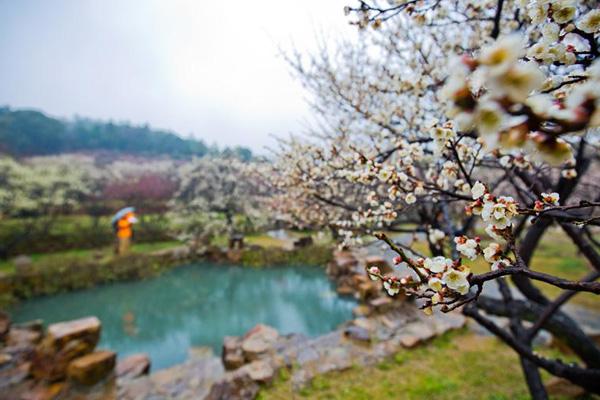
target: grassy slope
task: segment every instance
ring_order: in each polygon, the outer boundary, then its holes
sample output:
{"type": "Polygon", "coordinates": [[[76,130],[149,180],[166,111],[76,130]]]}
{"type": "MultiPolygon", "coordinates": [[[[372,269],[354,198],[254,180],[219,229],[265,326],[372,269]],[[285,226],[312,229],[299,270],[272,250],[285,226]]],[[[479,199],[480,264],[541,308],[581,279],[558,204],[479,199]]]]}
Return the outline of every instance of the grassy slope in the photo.
{"type": "MultiPolygon", "coordinates": [[[[477,336],[472,333],[462,331],[448,334],[434,340],[428,345],[412,350],[403,350],[394,357],[373,367],[363,368],[356,367],[346,371],[327,374],[314,379],[311,385],[294,394],[286,373],[282,374],[273,386],[262,391],[259,398],[263,400],[284,400],[296,398],[354,400],[388,399],[529,399],[516,354],[494,338],[477,336]]],[[[542,352],[557,356],[556,351],[544,349],[542,352]]]]}

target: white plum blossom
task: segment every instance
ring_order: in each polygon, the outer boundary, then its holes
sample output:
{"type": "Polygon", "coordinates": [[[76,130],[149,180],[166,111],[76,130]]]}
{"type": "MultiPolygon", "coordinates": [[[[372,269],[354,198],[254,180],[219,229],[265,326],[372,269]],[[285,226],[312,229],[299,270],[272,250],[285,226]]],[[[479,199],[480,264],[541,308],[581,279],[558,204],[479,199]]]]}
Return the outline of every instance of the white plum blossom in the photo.
{"type": "Polygon", "coordinates": [[[502,258],[495,261],[490,265],[490,271],[494,271],[510,267],[511,265],[510,261],[508,259],[502,258]]]}
{"type": "Polygon", "coordinates": [[[452,260],[441,256],[437,256],[432,258],[426,258],[424,262],[424,267],[428,270],[434,273],[439,273],[443,272],[448,268],[452,266],[452,260]]]}
{"type": "Polygon", "coordinates": [[[415,195],[412,193],[408,193],[405,197],[404,199],[407,204],[413,204],[415,203],[417,199],[415,195]]]}
{"type": "Polygon", "coordinates": [[[400,285],[397,278],[395,277],[386,277],[383,282],[383,286],[386,291],[388,295],[393,296],[397,295],[400,291],[400,285]]]}
{"type": "Polygon", "coordinates": [[[429,241],[433,243],[436,243],[443,240],[446,236],[444,232],[438,229],[430,229],[428,235],[429,241]]]}
{"type": "Polygon", "coordinates": [[[456,245],[456,250],[460,253],[465,257],[471,260],[475,260],[477,258],[479,245],[478,241],[474,239],[470,239],[465,236],[461,236],[459,237],[455,237],[454,241],[456,245]]]}
{"type": "Polygon", "coordinates": [[[498,260],[502,254],[502,248],[498,243],[492,242],[484,249],[483,250],[484,259],[490,263],[492,263],[498,260]]]}
{"type": "Polygon", "coordinates": [[[558,193],[554,192],[550,193],[541,193],[541,197],[544,202],[551,205],[555,205],[555,206],[559,204],[560,196],[558,193]]]}
{"type": "Polygon", "coordinates": [[[379,279],[380,271],[380,269],[376,266],[371,266],[368,270],[368,274],[371,280],[375,281],[379,279]]]}
{"type": "Polygon", "coordinates": [[[586,33],[593,34],[600,31],[600,9],[593,9],[584,15],[577,21],[576,26],[581,30],[586,33]]]}
{"type": "Polygon", "coordinates": [[[436,277],[433,277],[428,280],[428,287],[436,292],[438,292],[442,290],[443,288],[443,284],[442,280],[436,277]]]}
{"type": "Polygon", "coordinates": [[[452,268],[445,272],[442,277],[442,280],[448,288],[456,291],[462,295],[468,293],[470,286],[467,278],[470,272],[468,269],[463,270],[459,270],[452,268]]]}
{"type": "Polygon", "coordinates": [[[476,200],[480,198],[485,194],[486,190],[486,189],[485,185],[478,181],[473,185],[471,189],[472,197],[475,201],[476,200]]]}

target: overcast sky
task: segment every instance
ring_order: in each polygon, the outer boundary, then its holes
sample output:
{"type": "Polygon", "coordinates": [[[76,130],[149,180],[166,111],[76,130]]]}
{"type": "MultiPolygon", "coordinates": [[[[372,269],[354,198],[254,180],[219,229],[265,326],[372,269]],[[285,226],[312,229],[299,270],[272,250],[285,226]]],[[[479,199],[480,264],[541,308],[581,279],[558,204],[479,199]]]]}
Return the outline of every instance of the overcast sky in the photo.
{"type": "Polygon", "coordinates": [[[284,135],[302,130],[302,121],[309,116],[300,85],[293,80],[285,63],[277,54],[278,45],[287,46],[292,40],[299,49],[314,47],[316,32],[321,31],[328,35],[344,34],[352,30],[343,14],[343,7],[351,0],[236,0],[232,1],[182,0],[0,0],[0,105],[9,105],[14,108],[35,108],[59,117],[80,116],[141,124],[147,122],[153,127],[173,130],[185,136],[192,134],[211,143],[222,145],[242,144],[259,151],[271,142],[270,134],[284,135]]]}

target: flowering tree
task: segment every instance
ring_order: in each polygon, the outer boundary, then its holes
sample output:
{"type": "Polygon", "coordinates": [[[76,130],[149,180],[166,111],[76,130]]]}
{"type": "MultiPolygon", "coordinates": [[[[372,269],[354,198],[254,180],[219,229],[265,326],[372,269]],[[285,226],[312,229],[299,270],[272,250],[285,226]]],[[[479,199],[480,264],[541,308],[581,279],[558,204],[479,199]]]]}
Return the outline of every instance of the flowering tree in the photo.
{"type": "Polygon", "coordinates": [[[10,157],[0,157],[0,220],[11,217],[23,217],[15,227],[20,233],[12,236],[8,243],[2,243],[0,250],[0,256],[5,257],[13,246],[19,242],[26,239],[35,231],[48,232],[58,216],[80,205],[83,201],[96,193],[100,185],[102,175],[94,166],[91,160],[83,157],[73,156],[54,156],[33,158],[23,162],[18,162],[10,157]]]}
{"type": "Polygon", "coordinates": [[[235,158],[212,158],[204,157],[182,165],[178,171],[180,186],[171,201],[171,208],[175,223],[180,228],[183,238],[199,246],[208,244],[215,235],[224,234],[232,235],[243,232],[246,228],[247,223],[261,223],[258,198],[262,185],[251,176],[249,165],[235,158]]]}
{"type": "Polygon", "coordinates": [[[311,141],[295,138],[283,142],[272,172],[275,203],[288,218],[318,227],[330,227],[341,233],[347,244],[355,244],[362,234],[373,234],[397,253],[394,262],[409,271],[406,275],[384,275],[374,266],[367,270],[372,279],[380,280],[390,296],[402,291],[419,299],[424,312],[460,310],[492,332],[518,353],[532,398],[547,398],[539,372],[540,368],[600,394],[600,349],[560,307],[580,291],[600,294],[600,245],[593,235],[600,219],[594,212],[600,204],[600,191],[593,175],[598,171],[598,126],[600,122],[600,69],[599,52],[600,12],[596,2],[565,0],[523,1],[487,1],[403,0],[381,4],[364,0],[344,10],[362,32],[356,42],[343,42],[335,49],[325,47],[308,59],[298,54],[287,57],[303,85],[314,94],[312,105],[320,119],[311,141]],[[593,270],[576,282],[531,269],[531,261],[541,237],[554,225],[564,231],[593,270]],[[543,327],[559,338],[581,359],[581,364],[567,364],[540,356],[532,350],[532,341],[543,327]],[[397,243],[384,232],[410,232],[427,243],[430,255],[420,254],[415,242],[397,243]],[[563,290],[562,295],[550,300],[533,282],[542,282],[563,290]],[[489,272],[474,274],[468,266],[480,256],[489,264],[489,272]],[[484,285],[497,284],[501,300],[483,294],[484,285]],[[511,323],[505,330],[487,315],[508,317],[511,323]],[[508,276],[516,289],[508,287],[508,276]]]}

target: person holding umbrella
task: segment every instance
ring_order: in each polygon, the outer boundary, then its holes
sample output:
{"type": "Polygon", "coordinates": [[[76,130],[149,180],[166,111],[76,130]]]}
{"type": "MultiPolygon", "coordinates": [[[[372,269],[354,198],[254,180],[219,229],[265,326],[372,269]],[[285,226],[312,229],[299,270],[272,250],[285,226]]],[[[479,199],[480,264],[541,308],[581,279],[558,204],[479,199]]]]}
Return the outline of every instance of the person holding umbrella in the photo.
{"type": "Polygon", "coordinates": [[[131,243],[131,239],[133,235],[133,224],[137,222],[137,219],[135,215],[135,209],[132,207],[126,207],[117,212],[113,217],[111,221],[114,230],[116,234],[117,239],[115,247],[115,253],[118,255],[126,254],[129,250],[131,243]]]}

